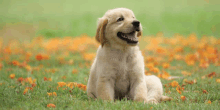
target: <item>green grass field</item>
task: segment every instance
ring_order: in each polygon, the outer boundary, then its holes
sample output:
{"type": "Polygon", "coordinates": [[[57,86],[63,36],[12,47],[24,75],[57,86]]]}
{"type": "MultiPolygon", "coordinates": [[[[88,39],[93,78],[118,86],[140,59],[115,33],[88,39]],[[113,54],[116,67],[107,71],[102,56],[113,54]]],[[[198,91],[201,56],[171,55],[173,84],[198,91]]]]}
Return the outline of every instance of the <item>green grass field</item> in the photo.
{"type": "Polygon", "coordinates": [[[115,0],[105,1],[97,0],[93,1],[87,0],[77,0],[79,1],[69,0],[62,1],[56,0],[18,0],[2,0],[0,6],[0,15],[1,19],[0,22],[2,27],[7,23],[23,22],[30,23],[36,30],[38,35],[42,35],[50,37],[71,36],[78,36],[84,33],[88,34],[90,36],[94,36],[95,34],[97,20],[100,16],[101,18],[107,10],[119,7],[125,7],[133,10],[136,16],[141,22],[143,26],[144,31],[144,35],[154,35],[158,32],[163,32],[167,36],[171,36],[175,33],[179,33],[184,35],[188,35],[195,32],[199,36],[206,35],[210,35],[214,36],[219,37],[220,25],[219,18],[220,20],[220,1],[216,0],[165,0],[167,1],[159,0],[139,0],[135,1],[131,0],[120,0],[122,1],[115,0]]]}
{"type": "Polygon", "coordinates": [[[0,108],[16,110],[19,109],[49,109],[48,104],[54,104],[56,109],[75,109],[79,110],[84,109],[119,109],[164,109],[168,110],[187,109],[197,110],[205,109],[216,110],[220,109],[220,46],[220,20],[220,2],[217,0],[182,0],[178,1],[172,0],[156,0],[152,1],[146,0],[126,0],[118,1],[114,0],[108,1],[103,1],[99,0],[95,1],[84,0],[78,1],[68,0],[64,1],[52,0],[40,0],[36,1],[24,0],[2,0],[0,3],[0,96],[0,108]],[[108,10],[117,7],[126,7],[133,10],[137,18],[141,21],[144,31],[144,37],[140,38],[140,48],[143,53],[145,59],[146,75],[152,74],[160,77],[163,84],[164,95],[172,97],[173,100],[155,105],[141,103],[125,99],[121,101],[110,102],[99,100],[88,99],[84,88],[87,83],[90,68],[94,58],[98,45],[93,36],[95,36],[97,19],[102,16],[108,10]],[[74,82],[78,85],[70,88],[70,82],[74,82]],[[59,87],[60,82],[66,83],[63,87],[59,87]],[[58,95],[52,95],[53,91],[58,95]],[[163,32],[165,37],[161,33],[157,34],[159,32],[163,32]],[[170,77],[177,77],[169,80],[170,77]],[[179,91],[178,87],[181,87],[179,91]],[[179,84],[174,83],[175,81],[179,84]]]}

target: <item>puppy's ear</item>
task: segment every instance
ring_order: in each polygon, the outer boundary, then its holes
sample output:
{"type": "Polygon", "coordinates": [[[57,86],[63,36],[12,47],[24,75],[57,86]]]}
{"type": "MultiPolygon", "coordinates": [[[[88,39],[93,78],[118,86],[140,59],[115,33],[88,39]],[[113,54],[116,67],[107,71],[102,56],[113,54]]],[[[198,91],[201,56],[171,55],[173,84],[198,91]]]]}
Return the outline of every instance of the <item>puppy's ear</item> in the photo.
{"type": "Polygon", "coordinates": [[[105,29],[108,22],[108,19],[106,18],[100,18],[98,22],[98,25],[96,33],[96,39],[100,44],[101,42],[101,44],[103,48],[105,41],[106,43],[105,34],[105,29]]]}
{"type": "Polygon", "coordinates": [[[137,37],[141,37],[142,35],[142,31],[140,31],[137,33],[137,37]]]}

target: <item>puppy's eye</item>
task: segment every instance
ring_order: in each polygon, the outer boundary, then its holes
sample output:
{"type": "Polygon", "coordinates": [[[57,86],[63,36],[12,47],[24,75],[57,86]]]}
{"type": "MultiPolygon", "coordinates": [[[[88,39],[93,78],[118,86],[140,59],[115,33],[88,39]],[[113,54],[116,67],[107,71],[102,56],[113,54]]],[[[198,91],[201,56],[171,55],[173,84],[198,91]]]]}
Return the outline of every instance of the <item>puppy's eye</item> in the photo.
{"type": "Polygon", "coordinates": [[[122,21],[125,19],[122,17],[120,18],[118,18],[117,22],[122,21]]]}

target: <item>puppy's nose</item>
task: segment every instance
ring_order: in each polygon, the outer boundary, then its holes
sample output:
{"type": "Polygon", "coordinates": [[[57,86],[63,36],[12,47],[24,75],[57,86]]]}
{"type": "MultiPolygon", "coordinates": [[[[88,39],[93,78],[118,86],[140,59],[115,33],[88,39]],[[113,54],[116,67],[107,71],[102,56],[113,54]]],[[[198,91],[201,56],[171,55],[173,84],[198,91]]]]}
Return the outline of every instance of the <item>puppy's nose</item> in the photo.
{"type": "Polygon", "coordinates": [[[140,22],[136,20],[132,22],[133,26],[138,27],[139,27],[140,23],[140,22]]]}

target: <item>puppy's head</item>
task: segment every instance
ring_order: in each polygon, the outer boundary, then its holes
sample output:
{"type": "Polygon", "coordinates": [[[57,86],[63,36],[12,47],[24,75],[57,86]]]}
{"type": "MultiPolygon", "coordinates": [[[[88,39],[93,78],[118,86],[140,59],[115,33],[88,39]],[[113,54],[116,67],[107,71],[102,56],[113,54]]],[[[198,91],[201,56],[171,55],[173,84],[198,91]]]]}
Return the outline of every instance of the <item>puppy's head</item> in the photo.
{"type": "Polygon", "coordinates": [[[138,44],[138,37],[142,35],[142,27],[139,21],[135,18],[134,14],[131,10],[124,8],[117,8],[107,11],[105,14],[102,18],[99,18],[97,31],[96,34],[96,40],[102,44],[102,46],[107,42],[111,44],[112,45],[127,45],[134,46],[138,44]]]}

